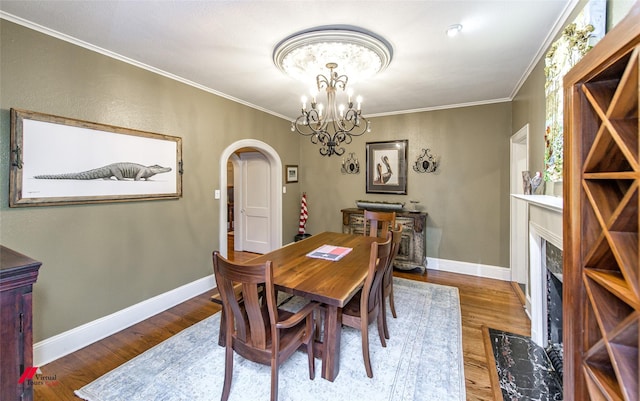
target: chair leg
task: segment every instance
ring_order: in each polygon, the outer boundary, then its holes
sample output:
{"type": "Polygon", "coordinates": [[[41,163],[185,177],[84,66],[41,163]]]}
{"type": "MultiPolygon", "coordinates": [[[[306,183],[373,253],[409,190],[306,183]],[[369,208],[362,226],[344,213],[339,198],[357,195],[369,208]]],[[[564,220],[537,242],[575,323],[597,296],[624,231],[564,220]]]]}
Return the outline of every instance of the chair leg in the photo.
{"type": "Polygon", "coordinates": [[[323,322],[323,315],[325,312],[324,308],[320,307],[313,313],[314,317],[314,321],[315,327],[314,332],[314,336],[313,338],[317,341],[321,341],[321,330],[323,322]]]}
{"type": "Polygon", "coordinates": [[[279,365],[277,356],[274,358],[272,355],[271,366],[271,401],[277,401],[278,397],[278,374],[279,368],[278,370],[279,365]]]}
{"type": "Polygon", "coordinates": [[[388,339],[390,338],[389,333],[386,316],[386,297],[383,297],[383,300],[381,304],[381,312],[383,323],[383,330],[384,336],[387,340],[388,339]]]}
{"type": "Polygon", "coordinates": [[[218,345],[222,347],[226,346],[225,345],[226,339],[226,322],[224,310],[221,311],[220,324],[219,336],[218,345]]]}
{"type": "Polygon", "coordinates": [[[315,319],[311,316],[307,318],[307,332],[308,330],[307,337],[308,335],[307,344],[307,351],[309,366],[309,376],[312,381],[315,376],[315,360],[313,346],[314,346],[315,332],[315,327],[316,323],[315,319]]]}
{"type": "Polygon", "coordinates": [[[390,285],[389,299],[390,307],[394,318],[397,318],[397,316],[395,308],[394,297],[393,284],[390,285]]]}
{"type": "Polygon", "coordinates": [[[227,344],[225,355],[225,374],[224,381],[223,390],[221,398],[221,401],[227,401],[229,397],[233,371],[233,350],[231,346],[227,344]]]}
{"type": "Polygon", "coordinates": [[[373,377],[372,371],[369,351],[368,332],[368,327],[367,320],[366,316],[361,318],[362,349],[363,356],[366,372],[368,377],[371,378],[373,377]]]}
{"type": "Polygon", "coordinates": [[[382,347],[386,347],[385,335],[384,330],[384,318],[382,313],[382,309],[379,308],[377,315],[378,330],[381,343],[382,347]]]}

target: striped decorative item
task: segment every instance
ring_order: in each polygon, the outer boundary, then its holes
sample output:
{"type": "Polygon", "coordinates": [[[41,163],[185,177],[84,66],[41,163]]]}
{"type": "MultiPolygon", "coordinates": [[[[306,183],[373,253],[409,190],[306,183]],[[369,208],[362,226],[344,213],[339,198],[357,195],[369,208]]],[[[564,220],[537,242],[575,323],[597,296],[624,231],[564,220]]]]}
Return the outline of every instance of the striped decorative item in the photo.
{"type": "Polygon", "coordinates": [[[305,234],[305,227],[308,217],[308,212],[306,198],[306,193],[303,193],[301,203],[300,217],[299,224],[299,228],[298,233],[301,234],[305,234]]]}

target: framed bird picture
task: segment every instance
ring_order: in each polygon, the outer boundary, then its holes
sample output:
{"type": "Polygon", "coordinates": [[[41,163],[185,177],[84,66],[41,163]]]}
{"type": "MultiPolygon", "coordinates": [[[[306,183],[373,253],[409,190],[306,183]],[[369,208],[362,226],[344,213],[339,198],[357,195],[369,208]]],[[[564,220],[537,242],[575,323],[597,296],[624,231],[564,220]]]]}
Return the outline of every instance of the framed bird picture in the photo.
{"type": "Polygon", "coordinates": [[[407,158],[408,140],[394,140],[396,141],[374,142],[366,142],[366,193],[394,194],[407,194],[407,158]]]}

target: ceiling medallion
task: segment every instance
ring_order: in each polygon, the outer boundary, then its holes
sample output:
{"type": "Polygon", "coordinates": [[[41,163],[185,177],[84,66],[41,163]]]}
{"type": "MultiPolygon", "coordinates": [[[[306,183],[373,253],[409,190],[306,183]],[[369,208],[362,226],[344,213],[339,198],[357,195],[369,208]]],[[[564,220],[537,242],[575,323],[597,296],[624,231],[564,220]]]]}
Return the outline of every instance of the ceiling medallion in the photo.
{"type": "Polygon", "coordinates": [[[349,26],[323,26],[297,33],[281,41],[274,49],[273,58],[275,65],[284,72],[296,79],[306,82],[324,71],[327,63],[334,63],[340,66],[343,74],[350,76],[352,82],[368,78],[385,69],[392,60],[392,48],[388,42],[374,34],[360,28],[349,26]]]}
{"type": "Polygon", "coordinates": [[[351,143],[353,136],[359,136],[370,130],[370,123],[361,113],[362,98],[357,96],[357,107],[354,106],[352,89],[347,90],[347,81],[358,81],[368,78],[385,69],[391,61],[392,51],[390,44],[382,39],[359,28],[339,26],[341,27],[321,27],[299,33],[285,39],[276,46],[273,53],[273,61],[282,71],[296,79],[306,82],[316,82],[311,91],[310,109],[307,109],[307,97],[302,97],[302,113],[292,124],[291,130],[305,136],[310,136],[312,143],[321,145],[320,154],[326,156],[345,154],[345,149],[339,145],[351,143]],[[346,104],[337,105],[338,91],[343,92],[348,91],[346,104]],[[316,101],[317,94],[325,90],[327,98],[327,107],[316,101]],[[329,68],[329,76],[322,75],[323,70],[329,68]],[[335,71],[339,67],[342,73],[335,71]]]}

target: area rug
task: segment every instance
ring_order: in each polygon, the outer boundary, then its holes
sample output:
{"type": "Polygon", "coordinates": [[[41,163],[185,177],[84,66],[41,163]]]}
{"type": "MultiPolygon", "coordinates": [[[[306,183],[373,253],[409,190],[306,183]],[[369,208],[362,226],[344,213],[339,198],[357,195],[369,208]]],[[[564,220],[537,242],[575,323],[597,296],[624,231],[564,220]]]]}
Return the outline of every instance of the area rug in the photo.
{"type": "MultiPolygon", "coordinates": [[[[369,337],[373,378],[367,378],[362,356],[360,331],[346,327],[342,330],[339,375],[333,383],[321,378],[321,361],[316,358],[316,379],[309,380],[306,354],[297,352],[281,366],[279,377],[279,401],[317,400],[322,401],[346,400],[441,401],[465,400],[465,388],[459,296],[457,288],[403,279],[394,278],[395,302],[398,318],[393,319],[389,310],[388,324],[391,337],[386,348],[381,347],[376,325],[371,326],[369,337]]],[[[224,348],[218,345],[219,313],[181,332],[76,391],[76,395],[88,401],[214,401],[220,399],[224,374],[224,348]]],[[[268,400],[270,396],[270,368],[246,360],[236,355],[234,361],[233,381],[229,400],[268,400]]]]}

